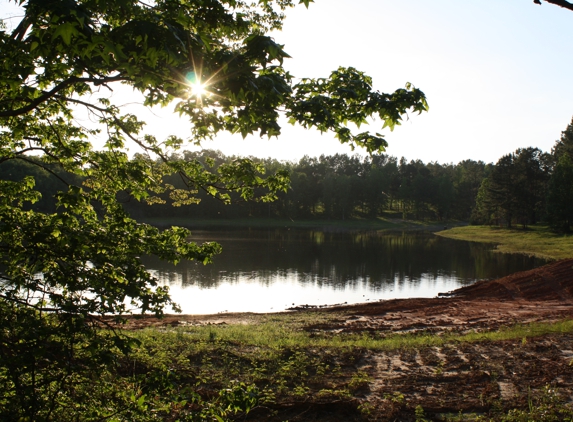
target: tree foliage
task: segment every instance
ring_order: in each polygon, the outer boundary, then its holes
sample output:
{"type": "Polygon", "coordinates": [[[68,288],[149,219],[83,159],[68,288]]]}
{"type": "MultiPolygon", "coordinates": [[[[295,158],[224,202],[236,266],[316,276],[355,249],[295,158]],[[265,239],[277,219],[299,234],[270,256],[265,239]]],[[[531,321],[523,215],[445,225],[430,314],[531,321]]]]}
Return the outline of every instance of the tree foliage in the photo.
{"type": "Polygon", "coordinates": [[[476,208],[473,215],[474,222],[502,224],[511,227],[515,223],[520,224],[524,227],[542,220],[545,216],[546,205],[546,191],[551,159],[549,155],[536,148],[519,148],[515,153],[505,155],[501,157],[493,168],[486,181],[482,182],[476,202],[476,208]]]}
{"type": "Polygon", "coordinates": [[[546,222],[556,231],[569,232],[573,223],[572,205],[573,175],[571,171],[571,163],[573,159],[573,121],[562,133],[560,140],[556,141],[551,153],[544,153],[537,148],[520,148],[514,153],[503,156],[496,164],[489,175],[482,183],[477,196],[472,218],[473,223],[505,225],[509,227],[516,223],[524,227],[541,221],[546,222]]]}
{"type": "MultiPolygon", "coordinates": [[[[337,154],[332,156],[304,157],[298,162],[281,162],[275,159],[252,159],[265,167],[268,175],[283,170],[289,172],[292,187],[286,192],[279,192],[276,200],[271,203],[242,201],[237,193],[230,193],[231,204],[225,205],[219,201],[210,200],[205,192],[195,195],[202,201],[195,207],[170,207],[168,193],[160,195],[167,203],[151,206],[133,201],[123,204],[130,214],[149,221],[172,219],[180,222],[196,218],[211,219],[280,218],[293,220],[300,219],[325,218],[335,220],[358,218],[376,218],[387,215],[400,213],[409,218],[424,220],[469,219],[481,181],[491,166],[484,163],[467,160],[457,164],[424,163],[420,160],[406,161],[382,154],[363,157],[356,155],[337,154]]],[[[223,164],[235,161],[238,157],[229,157],[218,151],[204,150],[200,152],[184,152],[180,157],[184,160],[213,160],[214,169],[223,164]]],[[[165,180],[177,189],[185,188],[183,182],[174,175],[165,180]]]]}
{"type": "Polygon", "coordinates": [[[560,140],[557,141],[552,149],[552,154],[554,158],[556,164],[564,155],[568,155],[571,158],[573,158],[573,118],[571,122],[567,127],[566,130],[562,132],[560,140]]]}
{"type": "Polygon", "coordinates": [[[547,203],[549,224],[557,231],[569,233],[573,224],[573,161],[570,156],[564,155],[559,160],[549,181],[547,203]]]}
{"type": "Polygon", "coordinates": [[[555,167],[549,180],[548,189],[547,205],[548,221],[552,228],[561,232],[570,232],[573,222],[573,120],[562,133],[560,140],[556,142],[552,150],[555,167]]]}
{"type": "Polygon", "coordinates": [[[188,240],[189,231],[175,227],[165,230],[139,223],[127,214],[119,198],[152,203],[161,202],[160,195],[168,193],[177,206],[195,203],[199,191],[228,202],[233,191],[242,198],[269,201],[289,186],[286,172],[265,175],[261,165],[245,158],[213,168],[211,160],[168,160],[169,155],[188,141],[197,143],[224,131],[241,134],[280,135],[279,115],[284,114],[294,123],[336,133],[340,141],[375,152],[383,150],[385,142],[381,134],[352,133],[345,123],[361,124],[376,114],[392,129],[407,110],[420,112],[428,108],[423,93],[410,85],[391,94],[376,93],[368,76],[352,68],[340,68],[324,79],[303,79],[298,82],[281,66],[288,55],[267,33],[281,27],[285,9],[294,5],[290,0],[261,0],[252,4],[236,0],[158,0],[148,3],[135,0],[17,0],[25,15],[10,33],[4,26],[0,33],[0,161],[3,170],[0,179],[0,378],[2,420],[48,420],[62,416],[66,405],[81,413],[85,402],[60,400],[73,391],[84,364],[93,368],[106,362],[106,350],[112,346],[127,349],[119,334],[108,336],[95,329],[103,321],[96,316],[107,314],[121,315],[136,310],[159,314],[172,302],[167,290],[140,264],[139,256],[150,254],[172,262],[188,259],[206,263],[221,249],[215,242],[198,245],[188,240]],[[128,86],[146,107],[174,104],[176,111],[189,120],[189,141],[176,137],[158,139],[146,133],[144,122],[123,107],[123,97],[111,94],[128,86]],[[33,178],[39,170],[56,176],[54,210],[29,205],[42,200],[33,178]],[[25,162],[37,169],[13,178],[6,171],[8,162],[25,162]],[[185,186],[179,190],[164,181],[168,175],[177,175],[185,186]],[[141,153],[131,158],[127,153],[128,146],[136,145],[141,153]],[[93,139],[103,140],[103,148],[94,148],[93,139]]]}

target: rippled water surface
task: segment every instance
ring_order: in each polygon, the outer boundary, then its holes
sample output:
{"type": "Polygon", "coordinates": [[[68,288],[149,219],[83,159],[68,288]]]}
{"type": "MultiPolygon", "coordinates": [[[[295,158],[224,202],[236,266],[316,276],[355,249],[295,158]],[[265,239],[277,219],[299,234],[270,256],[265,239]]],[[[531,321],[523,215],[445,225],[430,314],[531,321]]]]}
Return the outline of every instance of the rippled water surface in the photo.
{"type": "Polygon", "coordinates": [[[542,265],[545,261],[520,255],[495,253],[492,245],[448,239],[426,232],[329,232],[293,229],[226,229],[219,230],[194,230],[192,240],[196,242],[217,241],[223,246],[223,253],[214,258],[214,264],[205,266],[194,262],[185,262],[174,266],[152,259],[146,259],[145,264],[163,283],[170,286],[172,296],[182,308],[184,313],[251,312],[281,311],[294,305],[320,305],[374,301],[393,298],[432,297],[482,279],[499,277],[542,265]]]}

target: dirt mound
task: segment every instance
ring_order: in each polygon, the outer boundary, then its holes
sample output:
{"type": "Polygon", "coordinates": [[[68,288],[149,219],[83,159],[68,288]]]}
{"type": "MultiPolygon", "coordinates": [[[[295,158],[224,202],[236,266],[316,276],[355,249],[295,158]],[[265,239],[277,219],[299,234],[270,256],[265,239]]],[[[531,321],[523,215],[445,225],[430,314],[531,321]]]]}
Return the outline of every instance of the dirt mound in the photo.
{"type": "Polygon", "coordinates": [[[473,285],[462,288],[452,292],[454,297],[469,299],[493,298],[497,299],[514,300],[522,299],[530,301],[543,301],[552,300],[573,301],[573,259],[555,262],[532,270],[517,273],[495,280],[479,282],[473,285]]]}

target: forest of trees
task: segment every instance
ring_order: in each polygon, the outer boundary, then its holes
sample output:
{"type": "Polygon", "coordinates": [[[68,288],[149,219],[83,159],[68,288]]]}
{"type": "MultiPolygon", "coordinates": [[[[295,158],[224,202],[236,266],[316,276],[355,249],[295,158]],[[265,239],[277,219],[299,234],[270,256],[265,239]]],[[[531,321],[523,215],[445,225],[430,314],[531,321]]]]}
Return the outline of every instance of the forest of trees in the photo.
{"type": "MultiPolygon", "coordinates": [[[[132,216],[143,219],[225,219],[253,217],[257,218],[306,219],[320,218],[335,220],[358,218],[376,218],[391,214],[403,218],[430,221],[457,220],[480,224],[523,227],[540,222],[547,222],[557,231],[568,232],[573,224],[573,120],[556,143],[551,153],[542,152],[539,148],[521,148],[514,152],[503,156],[494,165],[468,159],[456,164],[425,163],[420,160],[410,161],[380,154],[366,157],[337,154],[332,156],[304,157],[298,163],[282,162],[275,159],[251,159],[264,167],[268,176],[286,171],[290,175],[291,187],[287,192],[279,192],[274,202],[241,200],[239,192],[229,192],[231,202],[215,198],[204,188],[196,191],[178,175],[165,176],[165,182],[174,188],[149,199],[152,205],[130,200],[129,194],[119,200],[132,216]],[[192,204],[171,206],[180,195],[175,193],[186,190],[194,192],[192,204]]],[[[55,201],[51,199],[58,189],[59,180],[72,177],[46,165],[50,173],[29,162],[15,160],[3,164],[0,168],[4,174],[17,180],[33,173],[43,197],[35,206],[46,212],[55,212],[55,201]]],[[[227,157],[219,151],[203,150],[199,152],[184,151],[175,158],[216,171],[223,165],[239,162],[242,157],[227,157]]]]}
{"type": "Polygon", "coordinates": [[[547,222],[556,231],[569,232],[573,221],[573,169],[572,165],[573,151],[573,120],[562,134],[561,139],[557,141],[550,153],[545,153],[536,148],[523,148],[500,158],[480,186],[472,216],[472,222],[483,224],[494,224],[507,226],[520,225],[524,227],[539,222],[547,222]]]}
{"type": "MultiPolygon", "coordinates": [[[[549,154],[531,146],[503,156],[494,164],[468,159],[455,164],[425,163],[420,160],[408,161],[381,154],[366,157],[338,154],[331,156],[305,157],[296,163],[284,163],[273,159],[259,160],[270,174],[286,168],[290,176],[291,188],[285,193],[279,192],[274,202],[248,202],[236,200],[229,204],[209,198],[208,192],[198,192],[201,203],[191,206],[169,207],[169,199],[162,205],[144,206],[126,203],[126,207],[140,217],[215,218],[261,217],[299,219],[323,218],[337,220],[356,218],[375,218],[390,214],[397,214],[403,218],[434,221],[457,220],[478,224],[525,227],[539,222],[549,223],[556,231],[569,232],[573,224],[573,119],[549,154]]],[[[218,151],[206,150],[198,153],[184,152],[179,158],[189,161],[196,160],[204,164],[212,160],[215,166],[238,159],[237,157],[227,157],[218,151]]],[[[168,182],[183,189],[182,181],[172,175],[168,182]]]]}
{"type": "MultiPolygon", "coordinates": [[[[388,212],[398,213],[403,217],[424,220],[469,219],[480,184],[492,167],[482,162],[467,160],[456,165],[432,163],[426,164],[419,160],[409,162],[384,155],[365,157],[337,154],[332,156],[305,157],[296,163],[285,163],[272,159],[260,160],[269,174],[286,169],[290,175],[291,187],[287,192],[279,192],[275,201],[269,202],[242,201],[237,197],[229,204],[210,198],[208,192],[199,192],[195,195],[202,201],[198,204],[190,206],[172,207],[166,193],[163,197],[166,203],[146,206],[129,202],[124,206],[140,218],[160,217],[187,218],[242,218],[247,217],[301,219],[323,218],[337,220],[356,218],[377,218],[388,212]]],[[[208,150],[197,153],[185,152],[181,158],[205,163],[209,159],[218,164],[232,161],[239,158],[224,156],[221,152],[208,150]]],[[[178,188],[184,188],[183,181],[176,176],[170,176],[167,182],[178,188]]]]}

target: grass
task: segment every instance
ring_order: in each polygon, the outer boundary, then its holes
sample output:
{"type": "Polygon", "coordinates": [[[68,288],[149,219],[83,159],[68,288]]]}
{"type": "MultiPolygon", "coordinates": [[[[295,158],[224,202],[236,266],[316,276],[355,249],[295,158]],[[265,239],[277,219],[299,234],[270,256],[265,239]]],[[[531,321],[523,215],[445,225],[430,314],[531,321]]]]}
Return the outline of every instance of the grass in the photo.
{"type": "Polygon", "coordinates": [[[464,334],[455,332],[438,335],[431,333],[412,333],[383,335],[376,333],[345,334],[323,331],[303,330],[304,326],[319,323],[327,324],[333,314],[303,313],[298,315],[281,314],[269,316],[262,314],[260,320],[247,324],[210,325],[178,328],[163,332],[152,329],[135,332],[134,336],[145,336],[152,332],[157,336],[183,336],[197,342],[207,343],[216,341],[233,344],[238,348],[242,347],[259,349],[263,348],[276,350],[285,348],[324,349],[343,349],[350,350],[357,349],[390,351],[399,349],[427,347],[439,347],[449,343],[514,340],[551,334],[573,333],[573,319],[555,323],[545,323],[519,324],[488,332],[476,332],[464,334]]]}
{"type": "Polygon", "coordinates": [[[354,394],[368,383],[367,375],[355,369],[355,364],[365,349],[345,350],[329,347],[317,347],[310,334],[302,329],[304,323],[322,323],[328,320],[326,315],[309,313],[305,315],[279,316],[263,315],[244,324],[212,325],[161,330],[153,328],[127,333],[140,343],[119,367],[124,368],[123,378],[132,380],[138,387],[137,397],[143,397],[148,408],[163,409],[156,415],[166,420],[229,420],[242,417],[245,409],[256,404],[262,419],[282,407],[289,409],[295,403],[304,403],[305,407],[314,402],[345,403],[356,407],[354,394]]]}
{"type": "Polygon", "coordinates": [[[573,258],[573,236],[569,235],[561,235],[554,233],[546,226],[537,225],[531,226],[526,229],[512,229],[483,226],[470,226],[458,227],[448,230],[435,233],[439,235],[450,238],[471,241],[491,243],[496,243],[498,252],[513,253],[521,253],[551,260],[557,260],[573,258]]]}

